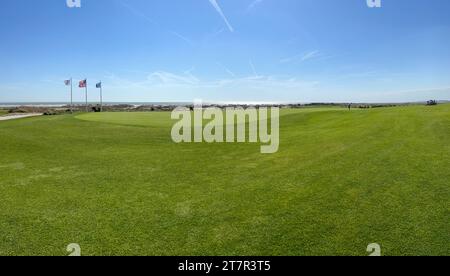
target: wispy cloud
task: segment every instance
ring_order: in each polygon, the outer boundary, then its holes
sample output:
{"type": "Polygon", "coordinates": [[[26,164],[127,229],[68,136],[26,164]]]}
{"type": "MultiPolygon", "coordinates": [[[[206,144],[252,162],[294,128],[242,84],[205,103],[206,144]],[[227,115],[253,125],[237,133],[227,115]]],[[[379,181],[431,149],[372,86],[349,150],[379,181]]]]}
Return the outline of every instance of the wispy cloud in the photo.
{"type": "Polygon", "coordinates": [[[225,31],[225,29],[223,28],[221,28],[219,29],[213,33],[212,32],[211,37],[215,37],[219,35],[225,31]]]}
{"type": "Polygon", "coordinates": [[[170,33],[179,38],[187,43],[192,46],[194,46],[194,43],[189,39],[182,35],[177,32],[173,31],[170,31],[170,33]]]}
{"type": "Polygon", "coordinates": [[[230,32],[234,32],[234,29],[229,22],[227,18],[223,12],[221,8],[217,2],[217,0],[209,0],[209,1],[211,4],[219,14],[222,18],[226,24],[230,32]]]}
{"type": "Polygon", "coordinates": [[[152,24],[157,25],[158,25],[156,21],[155,21],[151,18],[140,11],[131,6],[127,3],[121,0],[118,0],[118,4],[119,3],[124,7],[134,14],[135,15],[142,18],[143,19],[147,21],[152,24]]]}
{"type": "Polygon", "coordinates": [[[195,71],[196,67],[195,69],[195,66],[192,66],[191,68],[183,72],[185,73],[183,74],[192,75],[192,72],[195,71]]]}
{"type": "Polygon", "coordinates": [[[337,80],[352,79],[362,78],[361,79],[367,78],[374,79],[380,76],[381,75],[380,72],[373,70],[371,71],[364,71],[348,73],[342,73],[334,79],[333,80],[333,81],[337,80]]]}
{"type": "Polygon", "coordinates": [[[163,102],[167,100],[185,102],[194,99],[202,99],[206,101],[259,102],[265,102],[284,101],[292,100],[304,102],[312,95],[317,95],[320,88],[320,83],[315,81],[302,80],[296,77],[276,75],[268,75],[252,76],[254,75],[232,77],[226,76],[222,78],[205,78],[187,74],[182,72],[181,73],[165,71],[156,71],[151,73],[147,73],[134,80],[135,74],[132,80],[118,76],[112,75],[104,81],[108,84],[108,98],[112,101],[130,101],[130,99],[136,99],[136,101],[159,101],[163,102]],[[272,91],[277,91],[276,96],[272,91]]]}
{"type": "MultiPolygon", "coordinates": [[[[238,89],[261,89],[267,90],[276,89],[301,89],[312,88],[320,84],[315,81],[306,81],[300,80],[294,77],[283,77],[271,75],[265,76],[261,75],[257,76],[249,75],[251,76],[238,77],[230,71],[229,72],[232,78],[224,78],[213,80],[205,80],[193,75],[192,69],[180,74],[161,70],[150,73],[142,80],[138,81],[133,81],[121,78],[113,74],[105,77],[109,80],[111,89],[140,89],[151,90],[167,88],[175,88],[182,92],[184,88],[187,91],[194,89],[228,89],[231,91],[238,89]]],[[[215,90],[207,90],[211,92],[215,90]]]]}
{"type": "Polygon", "coordinates": [[[250,67],[251,67],[255,77],[259,76],[258,75],[255,67],[252,61],[250,59],[249,61],[250,67]]]}
{"type": "Polygon", "coordinates": [[[293,56],[281,59],[280,62],[281,63],[301,62],[302,62],[316,58],[318,58],[322,56],[320,52],[317,50],[313,50],[315,51],[311,51],[293,56]]]}
{"type": "Polygon", "coordinates": [[[319,56],[319,51],[315,50],[317,51],[312,51],[305,54],[301,59],[301,61],[304,61],[312,59],[319,56]]]}
{"type": "Polygon", "coordinates": [[[157,71],[147,76],[147,81],[149,82],[143,82],[145,83],[143,84],[148,83],[167,85],[198,85],[200,82],[200,80],[194,76],[189,72],[185,72],[184,74],[180,75],[181,74],[176,74],[164,71],[157,71]]]}
{"type": "Polygon", "coordinates": [[[150,17],[146,15],[137,9],[126,3],[122,0],[118,0],[118,2],[136,16],[141,18],[146,21],[152,24],[177,37],[191,46],[193,46],[194,43],[190,40],[184,36],[175,31],[171,30],[168,30],[164,28],[153,19],[150,17]]]}
{"type": "Polygon", "coordinates": [[[202,40],[203,45],[208,45],[209,42],[216,39],[218,37],[227,30],[226,29],[225,27],[221,27],[223,28],[216,29],[205,35],[202,40]]]}
{"type": "Polygon", "coordinates": [[[225,70],[225,72],[227,72],[231,77],[235,78],[236,76],[236,74],[232,71],[230,70],[226,67],[220,63],[217,63],[221,68],[225,70]]]}
{"type": "Polygon", "coordinates": [[[302,55],[294,55],[296,56],[292,56],[284,58],[280,60],[280,63],[289,63],[299,59],[302,55]]]}
{"type": "Polygon", "coordinates": [[[258,5],[262,3],[264,1],[262,0],[255,0],[248,6],[248,10],[252,10],[254,8],[258,5]]]}

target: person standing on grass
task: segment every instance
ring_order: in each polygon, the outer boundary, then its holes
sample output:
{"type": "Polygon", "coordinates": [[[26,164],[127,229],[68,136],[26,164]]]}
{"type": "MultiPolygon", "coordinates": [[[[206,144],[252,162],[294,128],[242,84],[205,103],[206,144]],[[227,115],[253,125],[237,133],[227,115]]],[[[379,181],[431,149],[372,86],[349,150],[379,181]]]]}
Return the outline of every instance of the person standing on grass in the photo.
{"type": "Polygon", "coordinates": [[[351,102],[348,106],[349,112],[351,109],[352,105],[351,102]]]}

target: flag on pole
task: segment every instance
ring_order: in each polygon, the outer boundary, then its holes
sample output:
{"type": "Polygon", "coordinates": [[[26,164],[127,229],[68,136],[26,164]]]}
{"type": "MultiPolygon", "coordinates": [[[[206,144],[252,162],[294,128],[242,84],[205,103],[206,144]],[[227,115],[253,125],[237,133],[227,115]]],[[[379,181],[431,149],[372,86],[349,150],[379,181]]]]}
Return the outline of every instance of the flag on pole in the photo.
{"type": "Polygon", "coordinates": [[[86,79],[79,82],[79,88],[86,88],[87,86],[87,80],[86,79]]]}
{"type": "Polygon", "coordinates": [[[100,80],[100,82],[96,84],[96,88],[100,89],[100,112],[103,112],[103,103],[102,88],[102,83],[100,80]]]}
{"type": "Polygon", "coordinates": [[[70,86],[70,110],[72,114],[73,112],[73,91],[72,78],[68,79],[70,80],[65,80],[64,82],[66,86],[70,86]]]}
{"type": "Polygon", "coordinates": [[[85,94],[86,108],[86,112],[88,112],[88,92],[87,79],[85,79],[79,82],[79,88],[85,88],[85,94]]]}

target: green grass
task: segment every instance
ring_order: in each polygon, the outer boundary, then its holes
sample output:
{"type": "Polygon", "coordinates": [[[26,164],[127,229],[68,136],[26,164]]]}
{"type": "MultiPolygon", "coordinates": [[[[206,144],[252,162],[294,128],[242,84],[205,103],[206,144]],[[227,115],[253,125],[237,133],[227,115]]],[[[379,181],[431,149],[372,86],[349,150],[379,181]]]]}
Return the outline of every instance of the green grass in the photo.
{"type": "Polygon", "coordinates": [[[170,113],[109,113],[42,117],[0,122],[0,255],[66,255],[65,247],[70,243],[80,243],[83,255],[365,255],[368,243],[380,243],[383,255],[450,255],[450,230],[450,104],[434,107],[421,106],[348,111],[343,109],[282,110],[280,151],[276,154],[262,155],[258,144],[174,144],[170,137],[170,113]]]}

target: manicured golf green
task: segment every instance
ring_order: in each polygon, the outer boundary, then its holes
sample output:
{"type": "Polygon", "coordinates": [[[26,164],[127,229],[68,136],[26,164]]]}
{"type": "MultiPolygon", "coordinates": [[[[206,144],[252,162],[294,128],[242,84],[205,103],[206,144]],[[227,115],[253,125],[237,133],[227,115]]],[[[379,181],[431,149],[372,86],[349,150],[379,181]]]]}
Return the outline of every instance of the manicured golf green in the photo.
{"type": "Polygon", "coordinates": [[[417,106],[360,110],[330,109],[282,110],[280,121],[280,148],[277,154],[261,155],[259,144],[176,144],[172,142],[170,113],[117,113],[87,114],[41,117],[0,122],[0,255],[67,255],[66,246],[71,243],[80,243],[82,255],[367,255],[367,244],[376,243],[381,245],[383,255],[450,255],[450,104],[433,107],[417,106]]]}

